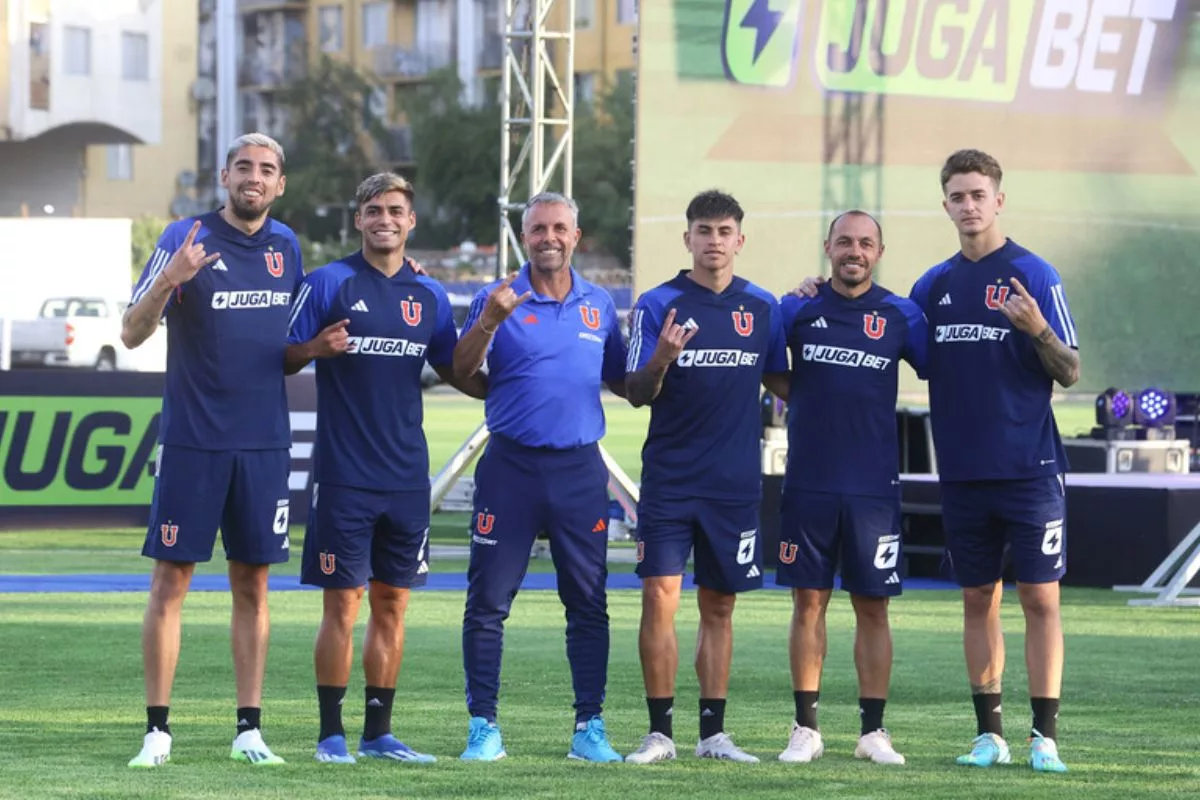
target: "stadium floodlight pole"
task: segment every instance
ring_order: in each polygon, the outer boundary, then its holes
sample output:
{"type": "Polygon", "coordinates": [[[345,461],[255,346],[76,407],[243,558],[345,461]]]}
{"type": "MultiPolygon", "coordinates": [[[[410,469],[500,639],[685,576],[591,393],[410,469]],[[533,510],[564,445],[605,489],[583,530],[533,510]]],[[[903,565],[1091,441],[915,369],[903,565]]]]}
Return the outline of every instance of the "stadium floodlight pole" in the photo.
{"type": "Polygon", "coordinates": [[[501,94],[502,115],[499,201],[499,232],[495,275],[499,278],[524,261],[518,228],[513,225],[512,214],[523,209],[524,200],[542,191],[552,190],[551,181],[557,176],[560,180],[559,191],[570,197],[573,177],[575,0],[504,0],[504,43],[501,94]],[[528,181],[527,193],[520,190],[523,179],[528,181]]]}

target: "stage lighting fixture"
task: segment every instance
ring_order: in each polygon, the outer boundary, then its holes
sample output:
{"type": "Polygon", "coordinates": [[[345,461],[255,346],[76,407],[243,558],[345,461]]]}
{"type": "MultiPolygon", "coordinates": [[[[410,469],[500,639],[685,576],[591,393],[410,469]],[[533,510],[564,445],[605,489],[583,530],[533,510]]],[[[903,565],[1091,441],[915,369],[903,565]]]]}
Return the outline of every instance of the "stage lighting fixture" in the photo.
{"type": "Polygon", "coordinates": [[[1160,428],[1174,425],[1176,412],[1176,400],[1173,393],[1150,387],[1139,392],[1135,398],[1133,412],[1133,423],[1148,428],[1160,428]]]}
{"type": "Polygon", "coordinates": [[[1096,424],[1105,429],[1123,428],[1131,423],[1133,400],[1127,392],[1113,387],[1096,397],[1096,424]]]}

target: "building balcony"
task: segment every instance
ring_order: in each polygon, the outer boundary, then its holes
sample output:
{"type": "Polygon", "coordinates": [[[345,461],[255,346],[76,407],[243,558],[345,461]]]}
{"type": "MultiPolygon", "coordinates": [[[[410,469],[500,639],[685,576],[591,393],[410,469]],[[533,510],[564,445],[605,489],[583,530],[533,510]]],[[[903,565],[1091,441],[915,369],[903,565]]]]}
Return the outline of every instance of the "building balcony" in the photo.
{"type": "Polygon", "coordinates": [[[412,164],[415,160],[412,130],[410,126],[398,126],[394,125],[386,127],[386,136],[383,146],[383,155],[390,164],[412,164]]]}
{"type": "Polygon", "coordinates": [[[3,64],[8,99],[0,105],[0,127],[11,141],[29,140],[59,128],[72,130],[72,135],[88,144],[159,143],[162,138],[162,4],[152,4],[141,14],[113,15],[96,4],[66,3],[49,18],[32,13],[30,3],[8,3],[8,49],[3,64]]]}
{"type": "Polygon", "coordinates": [[[237,0],[237,9],[239,13],[243,13],[259,11],[272,11],[285,10],[305,11],[308,7],[308,0],[237,0]]]}
{"type": "Polygon", "coordinates": [[[269,58],[260,57],[241,60],[239,64],[238,81],[240,87],[278,88],[307,76],[307,62],[298,58],[269,58]]]}
{"type": "Polygon", "coordinates": [[[497,34],[489,34],[483,38],[478,56],[478,70],[498,70],[503,68],[505,52],[504,36],[497,34]]]}
{"type": "Polygon", "coordinates": [[[455,61],[452,46],[448,43],[424,44],[416,46],[384,45],[373,49],[372,54],[374,72],[381,78],[422,79],[432,72],[449,66],[455,61]]]}

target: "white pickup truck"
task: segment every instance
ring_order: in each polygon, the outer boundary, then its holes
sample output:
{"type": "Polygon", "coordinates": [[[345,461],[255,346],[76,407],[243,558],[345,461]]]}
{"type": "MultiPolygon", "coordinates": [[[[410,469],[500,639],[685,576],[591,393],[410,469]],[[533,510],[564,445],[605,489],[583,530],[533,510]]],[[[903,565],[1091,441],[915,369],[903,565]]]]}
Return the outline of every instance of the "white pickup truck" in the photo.
{"type": "Polygon", "coordinates": [[[14,368],[42,366],[114,370],[165,371],[166,330],[160,330],[138,349],[131,351],[120,341],[121,321],[127,302],[110,300],[97,297],[76,297],[67,296],[45,299],[37,318],[30,320],[11,320],[11,363],[14,368]]]}

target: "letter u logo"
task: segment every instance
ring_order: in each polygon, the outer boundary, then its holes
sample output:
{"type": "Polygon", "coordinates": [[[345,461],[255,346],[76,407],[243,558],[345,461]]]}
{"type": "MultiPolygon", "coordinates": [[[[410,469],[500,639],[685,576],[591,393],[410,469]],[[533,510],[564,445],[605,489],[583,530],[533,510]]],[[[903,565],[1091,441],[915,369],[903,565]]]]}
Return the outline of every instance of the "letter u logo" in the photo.
{"type": "Polygon", "coordinates": [[[168,524],[164,524],[160,526],[161,539],[164,546],[171,547],[176,544],[179,529],[178,525],[168,524]]]}
{"type": "Polygon", "coordinates": [[[599,330],[601,321],[600,308],[584,305],[579,307],[580,312],[583,323],[586,327],[592,330],[599,330]]]}
{"type": "Polygon", "coordinates": [[[798,549],[797,545],[793,543],[781,542],[779,548],[779,561],[784,564],[791,564],[795,561],[798,549]]]}
{"type": "Polygon", "coordinates": [[[410,326],[416,327],[420,324],[422,317],[422,303],[408,300],[401,301],[402,316],[405,322],[410,326]]]}
{"type": "Polygon", "coordinates": [[[268,271],[270,275],[277,278],[282,276],[284,272],[284,260],[283,253],[272,251],[264,254],[268,271]]]}
{"type": "Polygon", "coordinates": [[[864,332],[869,339],[877,340],[883,337],[886,326],[886,318],[875,314],[864,314],[864,332]]]}
{"type": "Polygon", "coordinates": [[[744,337],[749,337],[753,332],[754,315],[750,312],[739,311],[735,311],[731,313],[735,331],[740,335],[744,337]]]}
{"type": "Polygon", "coordinates": [[[1009,291],[1008,287],[989,285],[986,290],[985,303],[988,308],[994,310],[999,310],[1006,302],[1009,291]]]}
{"type": "Polygon", "coordinates": [[[333,575],[336,569],[336,555],[332,553],[323,552],[319,554],[320,568],[325,575],[333,575]]]}
{"type": "Polygon", "coordinates": [[[476,532],[482,535],[486,535],[490,534],[493,528],[495,519],[494,515],[490,514],[481,513],[476,514],[476,532]]]}

